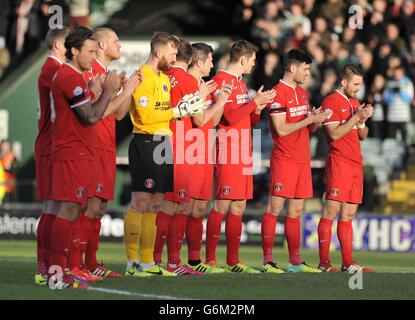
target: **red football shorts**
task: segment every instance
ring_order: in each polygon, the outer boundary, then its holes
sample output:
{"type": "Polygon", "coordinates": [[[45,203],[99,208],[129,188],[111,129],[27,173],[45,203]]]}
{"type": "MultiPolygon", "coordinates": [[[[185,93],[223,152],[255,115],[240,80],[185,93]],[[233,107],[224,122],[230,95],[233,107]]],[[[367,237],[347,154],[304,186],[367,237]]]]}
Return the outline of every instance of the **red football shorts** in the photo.
{"type": "Polygon", "coordinates": [[[52,157],[51,153],[46,155],[37,156],[35,157],[36,183],[36,198],[39,200],[51,200],[52,182],[52,157]]]}
{"type": "Polygon", "coordinates": [[[362,165],[354,164],[349,161],[337,156],[329,155],[326,161],[326,199],[338,201],[344,203],[362,204],[363,184],[363,169],[362,165]]]}
{"type": "Polygon", "coordinates": [[[199,163],[191,165],[191,179],[190,177],[191,185],[191,197],[195,199],[206,200],[212,200],[213,180],[214,168],[213,164],[197,164],[199,163]]]}
{"type": "Polygon", "coordinates": [[[56,201],[61,201],[78,203],[82,205],[86,204],[89,195],[93,194],[95,189],[94,178],[94,171],[95,161],[89,160],[70,160],[68,161],[57,161],[53,163],[52,195],[52,199],[56,201]]]}
{"type": "Polygon", "coordinates": [[[310,163],[305,163],[295,162],[289,159],[276,156],[278,155],[271,154],[270,163],[270,175],[271,173],[270,181],[269,194],[272,196],[277,196],[292,199],[301,199],[312,198],[313,194],[311,170],[310,163]]]}
{"type": "Polygon", "coordinates": [[[110,201],[114,199],[114,191],[116,176],[116,153],[109,151],[101,149],[95,149],[94,151],[97,157],[95,158],[97,159],[95,171],[95,192],[91,195],[93,196],[110,201]]]}

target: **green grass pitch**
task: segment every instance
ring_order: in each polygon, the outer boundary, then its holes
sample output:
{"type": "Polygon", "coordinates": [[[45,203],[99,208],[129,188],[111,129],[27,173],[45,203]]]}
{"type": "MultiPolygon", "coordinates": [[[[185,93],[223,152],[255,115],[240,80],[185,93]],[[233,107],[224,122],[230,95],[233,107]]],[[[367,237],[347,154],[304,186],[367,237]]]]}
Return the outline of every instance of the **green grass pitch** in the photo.
{"type": "MultiPolygon", "coordinates": [[[[375,274],[363,274],[362,289],[349,289],[350,274],[341,273],[307,274],[284,274],[280,275],[264,274],[221,274],[190,277],[185,276],[172,278],[157,277],[109,279],[91,284],[91,289],[77,289],[53,290],[35,285],[33,280],[36,266],[36,243],[32,241],[11,241],[1,240],[0,245],[0,299],[158,299],[253,299],[270,300],[293,299],[415,299],[415,255],[411,253],[380,253],[356,252],[354,256],[357,261],[376,270],[375,274]]],[[[112,269],[123,273],[125,268],[124,248],[122,243],[102,243],[98,256],[112,269]]],[[[259,268],[261,264],[261,247],[241,246],[240,257],[249,265],[259,268]]],[[[286,249],[279,248],[274,250],[274,256],[281,267],[286,268],[288,255],[286,249]]],[[[302,256],[307,263],[314,266],[318,263],[318,252],[302,250],[302,256]]],[[[220,246],[218,250],[218,261],[224,263],[226,247],[220,246]]],[[[337,268],[342,258],[338,252],[332,252],[332,260],[337,268]]],[[[185,244],[182,253],[182,259],[187,256],[185,244]]]]}

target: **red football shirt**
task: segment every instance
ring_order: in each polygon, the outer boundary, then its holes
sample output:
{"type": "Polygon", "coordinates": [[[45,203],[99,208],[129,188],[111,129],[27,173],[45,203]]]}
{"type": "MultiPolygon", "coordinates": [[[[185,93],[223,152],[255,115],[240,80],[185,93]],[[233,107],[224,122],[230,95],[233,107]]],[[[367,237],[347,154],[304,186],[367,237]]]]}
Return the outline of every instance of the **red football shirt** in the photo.
{"type": "MultiPolygon", "coordinates": [[[[196,79],[182,68],[177,66],[174,66],[164,73],[168,76],[171,86],[171,102],[172,106],[176,106],[182,98],[184,96],[187,94],[193,94],[199,91],[198,83],[196,79]]],[[[185,117],[180,121],[171,121],[170,127],[173,132],[173,143],[176,146],[175,151],[181,155],[191,143],[191,141],[185,141],[185,135],[188,130],[192,129],[192,122],[190,117],[185,117]],[[181,132],[180,126],[183,126],[183,132],[181,132]]],[[[180,162],[184,160],[184,159],[175,158],[180,162]]],[[[184,158],[184,152],[183,155],[184,158]]]]}
{"type": "MultiPolygon", "coordinates": [[[[106,117],[101,119],[98,123],[94,125],[94,129],[96,133],[97,139],[97,143],[96,148],[105,150],[116,153],[116,126],[114,113],[106,117]]],[[[95,60],[92,67],[92,75],[95,79],[98,75],[99,76],[107,73],[107,69],[97,60],[95,60]]]]}
{"type": "MultiPolygon", "coordinates": [[[[220,71],[212,78],[217,83],[218,87],[213,96],[214,100],[218,93],[223,82],[230,84],[233,82],[233,86],[232,91],[224,108],[223,115],[218,125],[219,128],[225,130],[227,137],[226,148],[229,150],[236,148],[240,150],[247,150],[251,155],[252,151],[252,142],[251,131],[252,127],[259,119],[254,112],[256,108],[256,103],[250,100],[248,93],[248,89],[242,77],[239,77],[226,71],[220,71]]],[[[218,132],[219,141],[222,141],[220,131],[218,132]]],[[[224,148],[224,145],[218,145],[219,148],[224,148]]]]}
{"type": "MultiPolygon", "coordinates": [[[[294,87],[281,80],[274,88],[276,92],[276,95],[273,102],[268,106],[269,112],[271,116],[278,116],[285,117],[286,123],[293,123],[298,122],[308,117],[309,107],[309,98],[307,93],[302,87],[298,85],[294,87]]],[[[278,136],[276,131],[271,123],[272,135],[275,145],[272,153],[280,157],[284,157],[297,162],[309,162],[311,158],[310,153],[309,131],[307,126],[301,129],[288,135],[282,137],[278,136]]]]}
{"type": "Polygon", "coordinates": [[[61,67],[63,62],[51,55],[49,55],[42,67],[41,71],[38,78],[38,131],[38,135],[35,142],[35,155],[37,156],[50,154],[52,152],[51,147],[52,143],[51,102],[51,86],[52,80],[56,73],[61,67]]]}
{"type": "Polygon", "coordinates": [[[83,76],[83,73],[67,62],[58,71],[52,83],[51,89],[52,97],[51,106],[56,115],[52,127],[52,149],[54,161],[58,161],[84,159],[93,159],[93,147],[96,143],[95,133],[92,126],[84,125],[78,117],[73,109],[83,105],[91,100],[89,88],[83,76]]]}
{"type": "MultiPolygon", "coordinates": [[[[360,106],[360,102],[354,98],[349,98],[337,90],[325,98],[322,103],[322,109],[325,110],[329,109],[332,111],[332,115],[324,121],[323,125],[327,125],[333,123],[343,124],[349,120],[360,106]]],[[[340,156],[351,161],[352,162],[358,164],[362,164],[362,159],[361,150],[357,127],[356,126],[341,138],[335,141],[331,140],[326,133],[330,148],[329,153],[335,155],[340,156]]]]}

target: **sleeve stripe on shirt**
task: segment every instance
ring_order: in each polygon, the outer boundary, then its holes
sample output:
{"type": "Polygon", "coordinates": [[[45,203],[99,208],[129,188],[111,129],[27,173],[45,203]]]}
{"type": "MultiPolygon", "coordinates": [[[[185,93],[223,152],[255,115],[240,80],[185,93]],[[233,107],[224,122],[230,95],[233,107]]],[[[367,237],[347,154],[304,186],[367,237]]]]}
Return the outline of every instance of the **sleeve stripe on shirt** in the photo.
{"type": "Polygon", "coordinates": [[[328,122],[322,124],[324,125],[332,124],[336,123],[340,123],[340,121],[331,121],[333,122],[328,122]]]}
{"type": "Polygon", "coordinates": [[[81,105],[85,104],[91,100],[92,99],[88,98],[84,100],[75,104],[70,106],[71,109],[77,107],[81,106],[81,105]]]}
{"type": "Polygon", "coordinates": [[[270,116],[273,116],[286,115],[286,112],[281,112],[277,113],[271,113],[270,116]]]}

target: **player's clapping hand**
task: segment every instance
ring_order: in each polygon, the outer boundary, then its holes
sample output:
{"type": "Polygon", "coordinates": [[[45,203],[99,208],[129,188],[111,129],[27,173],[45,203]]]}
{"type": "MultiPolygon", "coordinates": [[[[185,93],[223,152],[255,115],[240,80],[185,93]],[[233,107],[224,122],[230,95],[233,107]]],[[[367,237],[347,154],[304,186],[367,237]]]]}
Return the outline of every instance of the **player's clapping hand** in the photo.
{"type": "Polygon", "coordinates": [[[119,89],[121,84],[121,79],[120,75],[115,72],[117,71],[110,71],[106,76],[104,81],[102,85],[103,90],[111,93],[112,95],[114,92],[118,92],[119,89]]]}
{"type": "Polygon", "coordinates": [[[259,111],[265,108],[268,104],[273,102],[274,97],[276,96],[276,92],[274,89],[265,91],[263,91],[264,86],[262,85],[258,90],[254,99],[255,102],[257,106],[256,110],[259,111]]]}
{"type": "Polygon", "coordinates": [[[331,115],[329,110],[324,111],[323,112],[322,107],[317,108],[313,107],[311,113],[310,111],[309,116],[313,123],[320,124],[331,115]]]}
{"type": "Polygon", "coordinates": [[[105,75],[99,75],[94,78],[88,83],[88,87],[91,92],[93,92],[94,100],[97,100],[101,94],[103,89],[102,86],[105,79],[105,75]]]}
{"type": "Polygon", "coordinates": [[[363,103],[357,110],[356,112],[359,118],[359,123],[363,123],[364,122],[373,115],[374,109],[372,105],[363,103]]]}
{"type": "Polygon", "coordinates": [[[142,80],[142,74],[140,70],[136,70],[131,76],[124,81],[123,88],[123,92],[128,95],[131,95],[140,84],[141,84],[142,80]]]}
{"type": "Polygon", "coordinates": [[[213,80],[212,80],[205,82],[201,83],[199,87],[200,95],[204,100],[205,100],[208,95],[215,91],[217,87],[217,83],[213,80]]]}
{"type": "Polygon", "coordinates": [[[232,91],[233,85],[232,83],[230,84],[225,83],[225,81],[223,81],[220,89],[219,90],[216,100],[219,104],[225,104],[227,101],[232,91]]]}

